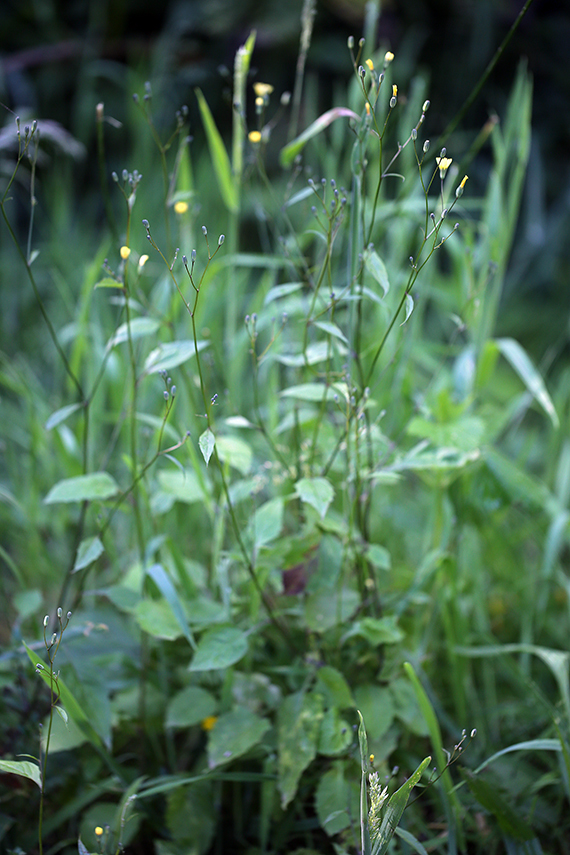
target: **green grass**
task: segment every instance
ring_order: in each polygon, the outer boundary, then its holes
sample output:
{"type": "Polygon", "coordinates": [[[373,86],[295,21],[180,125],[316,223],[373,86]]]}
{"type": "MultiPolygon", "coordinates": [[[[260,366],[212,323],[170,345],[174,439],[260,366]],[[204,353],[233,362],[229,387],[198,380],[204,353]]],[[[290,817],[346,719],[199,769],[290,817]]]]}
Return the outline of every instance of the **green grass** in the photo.
{"type": "MultiPolygon", "coordinates": [[[[106,162],[107,128],[98,121],[99,169],[106,183],[97,209],[110,220],[103,229],[86,210],[69,211],[70,185],[40,164],[37,131],[19,129],[19,152],[3,195],[2,270],[21,284],[7,305],[15,318],[13,343],[2,355],[2,595],[8,604],[0,671],[5,696],[3,764],[37,752],[37,723],[49,717],[50,757],[2,770],[22,773],[1,803],[0,838],[8,851],[79,851],[180,853],[217,851],[398,852],[564,852],[569,792],[568,586],[563,569],[568,520],[568,382],[562,374],[554,387],[520,344],[500,333],[501,296],[519,212],[530,140],[532,82],[521,64],[506,110],[490,131],[491,172],[481,195],[461,178],[477,165],[477,133],[459,150],[433,151],[425,79],[399,77],[398,58],[391,62],[353,46],[347,52],[347,83],[334,105],[286,146],[286,109],[275,92],[235,119],[229,145],[202,95],[197,93],[203,147],[188,144],[188,110],[164,128],[159,93],[137,81],[138,102],[126,102],[124,119],[133,147],[124,173],[106,162]],[[58,606],[73,613],[58,655],[57,692],[70,720],[67,727],[49,704],[21,645],[24,638],[41,660],[41,620],[58,606]],[[46,769],[38,840],[36,785],[46,769]]],[[[241,105],[254,36],[239,57],[234,94],[241,105]]],[[[307,87],[305,116],[320,115],[307,87]]]]}

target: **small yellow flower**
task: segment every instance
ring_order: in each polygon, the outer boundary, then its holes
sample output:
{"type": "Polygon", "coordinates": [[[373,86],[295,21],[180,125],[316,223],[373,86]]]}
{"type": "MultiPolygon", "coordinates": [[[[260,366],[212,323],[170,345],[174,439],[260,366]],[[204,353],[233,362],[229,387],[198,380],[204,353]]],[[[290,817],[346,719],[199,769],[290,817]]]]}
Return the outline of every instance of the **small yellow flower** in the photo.
{"type": "Polygon", "coordinates": [[[148,254],[143,254],[139,259],[138,265],[139,269],[142,269],[147,262],[149,258],[148,254]]]}
{"type": "Polygon", "coordinates": [[[386,64],[387,64],[391,63],[394,59],[394,53],[390,51],[385,52],[384,60],[386,64]]]}
{"type": "Polygon", "coordinates": [[[367,59],[365,62],[365,63],[370,71],[374,71],[374,64],[372,60],[373,59],[367,59]]]}
{"type": "Polygon", "coordinates": [[[201,726],[204,731],[211,731],[214,727],[218,719],[218,716],[208,716],[201,722],[201,726]]]}
{"type": "Polygon", "coordinates": [[[365,108],[367,116],[368,116],[371,114],[371,110],[370,105],[367,101],[365,104],[365,108]]]}
{"type": "Polygon", "coordinates": [[[392,87],[392,96],[393,98],[397,98],[398,90],[398,88],[396,84],[393,84],[392,87]]]}
{"type": "Polygon", "coordinates": [[[461,189],[464,189],[466,183],[468,179],[468,177],[466,174],[459,185],[461,189]]]}
{"type": "Polygon", "coordinates": [[[255,103],[256,107],[261,107],[263,106],[265,102],[263,97],[259,96],[258,95],[255,99],[255,103]]]}
{"type": "Polygon", "coordinates": [[[103,836],[104,830],[101,826],[97,826],[94,831],[96,836],[99,837],[103,836]]]}
{"type": "Polygon", "coordinates": [[[447,171],[451,164],[453,159],[446,157],[436,157],[436,162],[439,168],[440,172],[440,178],[443,179],[447,171]]]}
{"type": "Polygon", "coordinates": [[[183,201],[179,201],[175,203],[174,208],[175,213],[181,215],[187,212],[189,207],[187,202],[183,201]]]}
{"type": "Polygon", "coordinates": [[[261,133],[258,131],[253,131],[249,132],[248,137],[249,141],[253,144],[258,144],[261,140],[261,133]]]}
{"type": "Polygon", "coordinates": [[[253,84],[254,92],[256,96],[264,98],[270,95],[274,91],[274,87],[266,83],[258,82],[253,84]]]}
{"type": "Polygon", "coordinates": [[[131,249],[128,246],[124,245],[120,247],[120,255],[123,260],[127,260],[131,253],[131,249]]]}
{"type": "Polygon", "coordinates": [[[370,763],[373,763],[375,758],[375,755],[371,753],[369,759],[370,763]]]}

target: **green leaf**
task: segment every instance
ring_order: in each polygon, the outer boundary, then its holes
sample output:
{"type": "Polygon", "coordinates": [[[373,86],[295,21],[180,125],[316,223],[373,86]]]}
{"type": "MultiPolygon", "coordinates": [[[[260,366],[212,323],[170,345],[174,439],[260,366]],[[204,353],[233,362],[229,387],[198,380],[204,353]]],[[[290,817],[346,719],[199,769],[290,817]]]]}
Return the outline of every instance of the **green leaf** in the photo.
{"type": "Polygon", "coordinates": [[[525,351],[517,341],[511,338],[501,338],[495,340],[501,352],[524,383],[530,393],[551,420],[554,428],[558,429],[560,423],[552,400],[546,389],[542,378],[525,351]]]}
{"type": "Polygon", "coordinates": [[[352,744],[352,729],[346,720],[342,718],[340,712],[335,706],[325,712],[321,725],[318,748],[318,752],[326,756],[332,756],[343,753],[352,744]]]}
{"type": "Polygon", "coordinates": [[[322,692],[329,705],[344,709],[354,707],[354,702],[350,688],[345,678],[340,671],[333,667],[325,665],[317,670],[317,681],[322,692]]]}
{"type": "Polygon", "coordinates": [[[316,509],[322,519],[324,519],[328,508],[334,497],[334,490],[329,481],[325,478],[319,477],[313,478],[303,478],[296,482],[295,489],[297,496],[304,502],[310,505],[316,509]]]}
{"type": "MultiPolygon", "coordinates": [[[[354,697],[356,705],[366,723],[366,730],[372,740],[379,741],[384,737],[392,725],[395,714],[393,696],[388,687],[366,683],[354,688],[354,697]]],[[[368,753],[365,758],[368,764],[368,753]]]]}
{"type": "Polygon", "coordinates": [[[47,504],[62,502],[63,503],[102,500],[111,498],[119,492],[119,487],[111,475],[104,471],[93,473],[59,481],[49,492],[44,501],[47,504]]]}
{"type": "Polygon", "coordinates": [[[244,476],[248,474],[251,468],[253,456],[251,446],[242,439],[235,437],[218,437],[216,441],[217,445],[218,455],[222,462],[227,462],[244,476]]]}
{"type": "Polygon", "coordinates": [[[281,796],[281,805],[284,810],[295,796],[301,775],[316,755],[320,726],[323,715],[323,697],[315,692],[308,693],[299,692],[287,696],[279,708],[277,729],[278,751],[278,785],[281,796]]]}
{"type": "Polygon", "coordinates": [[[280,393],[282,397],[292,397],[301,400],[317,402],[325,400],[334,400],[336,396],[345,401],[348,400],[348,392],[346,384],[342,383],[338,383],[328,386],[318,383],[305,383],[285,389],[280,393]]]}
{"type": "Polygon", "coordinates": [[[47,420],[45,424],[45,429],[49,431],[59,424],[64,421],[72,414],[84,406],[80,403],[76,403],[74,404],[68,405],[61,408],[54,412],[47,420]]]}
{"type": "Polygon", "coordinates": [[[359,795],[357,786],[353,782],[346,779],[344,772],[344,763],[337,762],[321,776],[315,795],[315,805],[320,824],[328,835],[332,836],[351,826],[358,813],[359,805],[359,795]]]}
{"type": "Polygon", "coordinates": [[[381,618],[364,617],[360,620],[353,623],[350,628],[342,637],[341,642],[351,637],[357,636],[365,638],[372,647],[376,647],[383,644],[393,644],[402,641],[405,637],[403,632],[397,625],[397,616],[393,615],[388,615],[381,618]]]}
{"type": "Polygon", "coordinates": [[[116,280],[110,277],[106,277],[96,283],[95,288],[115,288],[119,289],[124,290],[124,286],[122,282],[116,280]]]}
{"type": "Polygon", "coordinates": [[[477,801],[496,818],[502,831],[519,841],[529,841],[536,837],[532,827],[521,817],[517,814],[500,793],[497,787],[474,775],[468,770],[460,767],[460,772],[470,791],[477,801]]]}
{"type": "Polygon", "coordinates": [[[272,287],[267,293],[264,299],[264,305],[267,305],[272,302],[286,296],[301,290],[303,286],[303,282],[296,282],[292,283],[286,283],[272,287]]]}
{"type": "MultiPolygon", "coordinates": [[[[145,361],[143,373],[156,373],[163,370],[167,371],[184,363],[194,356],[196,352],[196,348],[193,340],[177,340],[172,342],[162,343],[149,354],[145,361]]],[[[210,344],[206,341],[201,340],[197,342],[199,352],[210,344]]]]}
{"type": "Polygon", "coordinates": [[[339,590],[335,589],[328,590],[320,589],[308,595],[305,605],[305,618],[308,628],[315,632],[324,632],[333,627],[343,623],[349,619],[360,605],[360,595],[355,589],[344,587],[339,590]]]}
{"type": "Polygon", "coordinates": [[[365,268],[379,285],[382,289],[385,297],[390,289],[390,285],[386,268],[384,263],[375,251],[367,248],[362,254],[365,268]]]}
{"type": "Polygon", "coordinates": [[[219,189],[223,200],[228,210],[234,213],[238,212],[238,193],[228,154],[209,107],[200,89],[196,87],[195,91],[207,139],[211,160],[216,176],[219,189]]]}
{"type": "Polygon", "coordinates": [[[104,551],[103,545],[98,535],[82,540],[78,548],[74,566],[72,572],[74,573],[88,566],[96,560],[104,551]]]}
{"type": "Polygon", "coordinates": [[[182,472],[171,470],[161,470],[157,477],[161,490],[170,495],[177,501],[189,504],[204,500],[204,492],[194,472],[190,469],[186,469],[182,472]]]}
{"type": "Polygon", "coordinates": [[[269,721],[256,715],[245,707],[240,707],[219,717],[210,733],[208,741],[208,767],[212,769],[229,762],[247,753],[251,748],[259,743],[270,727],[269,721]]]}
{"type": "MultiPolygon", "coordinates": [[[[131,320],[130,325],[130,334],[132,341],[147,335],[155,333],[160,327],[160,322],[154,318],[146,317],[139,317],[131,320]]],[[[106,347],[109,351],[118,344],[128,341],[129,324],[125,323],[118,327],[114,334],[107,343],[106,347]]]]}
{"type": "Polygon", "coordinates": [[[199,437],[199,447],[205,462],[208,466],[216,441],[213,433],[208,427],[205,432],[199,437]]]}
{"type": "Polygon", "coordinates": [[[148,576],[153,579],[159,590],[168,604],[177,623],[186,639],[195,651],[196,645],[180,600],[175,588],[170,578],[164,569],[161,564],[153,564],[147,571],[148,576]]]}
{"type": "Polygon", "coordinates": [[[372,855],[382,855],[386,852],[406,806],[413,788],[419,781],[424,771],[431,762],[431,757],[427,756],[406,782],[391,796],[385,809],[379,832],[376,836],[371,829],[372,847],[372,855]]]}
{"type": "Polygon", "coordinates": [[[41,775],[39,767],[37,764],[30,761],[12,761],[0,760],[0,772],[5,773],[14,774],[33,780],[41,790],[41,775]]]}
{"type": "Polygon", "coordinates": [[[173,696],[168,705],[166,716],[166,726],[174,728],[186,728],[200,723],[205,719],[216,714],[217,710],[217,701],[209,692],[197,686],[189,686],[173,696]]]}
{"type": "Polygon", "coordinates": [[[295,139],[282,149],[280,155],[280,162],[282,166],[288,167],[302,150],[306,144],[311,138],[320,133],[334,121],[341,117],[346,117],[351,118],[360,124],[361,117],[349,109],[344,107],[337,107],[326,112],[319,117],[303,132],[295,139]]]}
{"type": "Polygon", "coordinates": [[[407,322],[413,311],[414,307],[414,302],[413,298],[410,294],[406,294],[404,303],[405,315],[404,321],[399,325],[402,326],[407,322]]]}
{"type": "Polygon", "coordinates": [[[226,627],[208,629],[200,639],[196,652],[189,667],[189,671],[208,671],[226,668],[238,662],[248,651],[247,635],[236,627],[226,627]]]}
{"type": "Polygon", "coordinates": [[[154,600],[146,599],[138,602],[131,610],[140,628],[152,637],[170,641],[174,641],[183,635],[183,631],[167,602],[163,600],[154,600]]]}
{"type": "Polygon", "coordinates": [[[284,502],[282,498],[275,498],[263,504],[256,510],[251,519],[247,530],[248,538],[254,545],[256,549],[266,545],[276,539],[281,533],[283,522],[284,502]]]}
{"type": "Polygon", "coordinates": [[[330,335],[340,340],[344,343],[348,345],[348,340],[337,325],[333,323],[325,321],[313,321],[312,324],[313,327],[320,329],[330,335]]]}

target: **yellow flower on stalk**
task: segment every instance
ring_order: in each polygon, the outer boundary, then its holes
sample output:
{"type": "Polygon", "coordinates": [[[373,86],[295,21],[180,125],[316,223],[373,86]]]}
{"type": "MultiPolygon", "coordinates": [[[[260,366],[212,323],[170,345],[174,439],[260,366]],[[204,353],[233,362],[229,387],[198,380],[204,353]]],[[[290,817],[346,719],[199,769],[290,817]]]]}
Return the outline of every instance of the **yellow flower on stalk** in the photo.
{"type": "Polygon", "coordinates": [[[123,260],[127,260],[131,253],[131,249],[128,246],[124,245],[120,247],[120,255],[123,260]]]}
{"type": "Polygon", "coordinates": [[[253,83],[254,92],[256,96],[264,98],[270,95],[274,91],[274,87],[270,84],[259,82],[253,83]]]}
{"type": "Polygon", "coordinates": [[[139,258],[139,260],[138,264],[139,270],[142,269],[149,259],[149,257],[146,253],[139,258]]]}
{"type": "Polygon", "coordinates": [[[391,63],[394,59],[394,53],[390,51],[385,52],[384,60],[386,64],[387,64],[391,63]]]}
{"type": "Polygon", "coordinates": [[[175,203],[174,208],[175,213],[181,215],[187,212],[189,207],[187,202],[183,201],[179,201],[175,203]]]}
{"type": "Polygon", "coordinates": [[[462,190],[463,190],[468,179],[468,177],[466,174],[459,185],[462,190]]]}
{"type": "Polygon", "coordinates": [[[392,87],[392,96],[393,98],[397,98],[398,90],[398,88],[396,84],[393,84],[392,87]]]}
{"type": "Polygon", "coordinates": [[[261,107],[263,106],[265,102],[263,97],[259,96],[258,95],[255,99],[255,103],[256,107],[261,107]]]}
{"type": "Polygon", "coordinates": [[[366,59],[365,63],[370,71],[374,71],[374,64],[372,60],[373,59],[366,59]]]}
{"type": "Polygon", "coordinates": [[[248,135],[248,137],[249,141],[253,144],[258,144],[261,140],[261,133],[258,131],[250,131],[248,135]]]}
{"type": "Polygon", "coordinates": [[[445,175],[453,160],[452,158],[444,157],[436,157],[436,162],[439,168],[440,172],[440,178],[443,179],[445,175]]]}
{"type": "Polygon", "coordinates": [[[95,826],[94,832],[97,837],[101,837],[103,835],[104,831],[104,830],[101,826],[97,826],[96,828],[95,826]]]}
{"type": "Polygon", "coordinates": [[[218,716],[208,716],[201,722],[201,726],[204,731],[211,731],[215,725],[218,719],[218,716]]]}

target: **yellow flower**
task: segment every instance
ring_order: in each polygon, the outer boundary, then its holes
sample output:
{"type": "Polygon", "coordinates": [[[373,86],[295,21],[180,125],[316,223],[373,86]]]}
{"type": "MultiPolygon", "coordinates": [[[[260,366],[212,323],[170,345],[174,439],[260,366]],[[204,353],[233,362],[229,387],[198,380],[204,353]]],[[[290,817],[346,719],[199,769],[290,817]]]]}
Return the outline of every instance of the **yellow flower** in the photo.
{"type": "Polygon", "coordinates": [[[127,260],[131,253],[131,249],[128,246],[124,245],[120,247],[120,255],[123,260],[127,260]]]}
{"type": "Polygon", "coordinates": [[[218,716],[208,716],[201,722],[201,726],[204,731],[211,731],[215,725],[218,719],[218,716]]]}
{"type": "Polygon", "coordinates": [[[372,71],[374,70],[374,64],[372,60],[373,59],[367,59],[365,62],[365,63],[371,72],[372,71]]]}
{"type": "Polygon", "coordinates": [[[97,826],[94,831],[96,836],[99,837],[100,837],[103,835],[104,831],[102,827],[101,826],[97,826]]]}
{"type": "Polygon", "coordinates": [[[255,105],[258,107],[262,107],[264,104],[264,98],[260,96],[257,96],[255,100],[255,105]]]}
{"type": "Polygon", "coordinates": [[[468,177],[466,174],[459,185],[461,189],[464,189],[466,183],[468,179],[468,177]]]}
{"type": "Polygon", "coordinates": [[[143,254],[139,259],[138,265],[139,269],[142,269],[147,262],[149,258],[148,254],[143,254]]]}
{"type": "Polygon", "coordinates": [[[177,201],[174,206],[174,210],[177,214],[181,215],[187,212],[189,207],[187,202],[183,201],[177,201]]]}
{"type": "Polygon", "coordinates": [[[446,157],[436,157],[436,162],[439,168],[440,172],[440,178],[443,179],[447,171],[451,164],[453,159],[446,157]]]}
{"type": "Polygon", "coordinates": [[[253,84],[254,92],[256,96],[265,98],[265,97],[270,95],[274,91],[274,87],[266,83],[258,82],[253,84]]]}
{"type": "Polygon", "coordinates": [[[394,58],[394,53],[390,51],[385,52],[384,60],[386,64],[388,64],[392,62],[394,58]]]}
{"type": "Polygon", "coordinates": [[[398,88],[396,84],[393,84],[392,87],[392,96],[393,98],[397,98],[398,90],[398,88]]]}
{"type": "Polygon", "coordinates": [[[258,144],[261,140],[261,133],[258,131],[253,131],[249,132],[248,137],[249,141],[253,144],[258,144]]]}
{"type": "Polygon", "coordinates": [[[371,113],[371,110],[370,105],[367,101],[365,104],[366,115],[367,113],[368,117],[371,113]]]}

